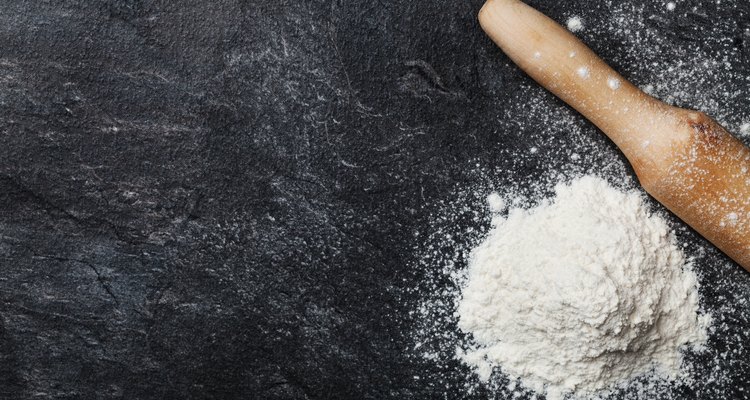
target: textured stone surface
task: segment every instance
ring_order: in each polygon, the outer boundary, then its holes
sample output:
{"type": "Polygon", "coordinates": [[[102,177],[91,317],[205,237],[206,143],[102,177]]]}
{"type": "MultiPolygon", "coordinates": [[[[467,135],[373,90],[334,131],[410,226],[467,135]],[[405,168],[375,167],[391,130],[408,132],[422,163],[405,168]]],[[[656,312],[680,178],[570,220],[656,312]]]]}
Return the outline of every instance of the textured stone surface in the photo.
{"type": "MultiPolygon", "coordinates": [[[[475,16],[482,2],[429,0],[418,2],[235,0],[198,1],[119,0],[63,1],[3,0],[0,10],[0,385],[1,398],[172,398],[357,399],[466,397],[460,373],[438,378],[438,370],[467,371],[457,363],[439,367],[411,355],[414,294],[406,290],[419,285],[424,272],[414,267],[415,231],[430,231],[430,211],[422,205],[448,197],[454,188],[477,180],[471,169],[477,162],[505,169],[498,179],[533,180],[539,172],[566,164],[549,151],[567,140],[564,136],[547,139],[537,155],[518,163],[507,155],[530,146],[529,135],[541,125],[510,105],[540,99],[574,116],[542,90],[524,92],[530,83],[480,31],[475,16]]],[[[748,4],[740,0],[706,4],[691,0],[679,6],[697,11],[650,18],[647,25],[675,44],[697,42],[718,59],[723,45],[734,50],[735,81],[724,82],[733,92],[729,123],[740,123],[748,106],[748,4]]],[[[722,366],[732,373],[718,388],[747,397],[750,354],[740,338],[749,330],[746,303],[715,344],[737,349],[722,366]]],[[[620,55],[624,44],[594,30],[584,37],[609,60],[642,83],[659,76],[644,60],[620,55]]],[[[538,1],[531,2],[560,21],[578,12],[591,27],[606,21],[611,3],[538,1]]],[[[707,280],[733,279],[748,287],[750,278],[712,249],[702,260],[707,280]]],[[[712,304],[735,303],[745,295],[707,288],[712,304]]],[[[580,118],[586,139],[611,153],[617,150],[580,118]]],[[[593,152],[582,161],[595,168],[601,157],[593,152]]],[[[664,4],[632,0],[655,10],[664,4]]],[[[476,399],[493,395],[477,391],[476,399]]]]}

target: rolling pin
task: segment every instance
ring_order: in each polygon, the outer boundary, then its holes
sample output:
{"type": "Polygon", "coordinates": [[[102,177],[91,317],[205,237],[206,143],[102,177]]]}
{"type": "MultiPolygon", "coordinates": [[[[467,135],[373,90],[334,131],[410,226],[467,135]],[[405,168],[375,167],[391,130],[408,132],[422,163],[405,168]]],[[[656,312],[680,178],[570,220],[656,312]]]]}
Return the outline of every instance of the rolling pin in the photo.
{"type": "Polygon", "coordinates": [[[518,0],[488,0],[479,13],[479,21],[484,31],[516,64],[536,81],[579,112],[606,134],[621,150],[632,165],[640,183],[649,194],[750,272],[750,150],[704,113],[675,107],[651,97],[626,80],[604,62],[590,49],[564,28],[538,11],[518,0]]]}

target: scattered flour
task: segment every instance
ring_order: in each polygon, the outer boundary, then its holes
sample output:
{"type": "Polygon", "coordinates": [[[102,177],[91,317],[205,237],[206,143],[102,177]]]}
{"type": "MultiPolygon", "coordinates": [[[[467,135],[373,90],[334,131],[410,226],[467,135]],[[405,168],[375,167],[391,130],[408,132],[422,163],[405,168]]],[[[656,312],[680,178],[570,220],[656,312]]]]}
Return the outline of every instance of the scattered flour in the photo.
{"type": "Polygon", "coordinates": [[[739,220],[739,218],[738,214],[733,212],[727,215],[727,219],[731,225],[736,225],[739,220]]]}
{"type": "Polygon", "coordinates": [[[494,213],[498,213],[502,212],[505,208],[506,204],[504,200],[501,196],[496,193],[493,193],[488,196],[487,200],[490,211],[494,213]]]}
{"type": "Polygon", "coordinates": [[[739,221],[739,215],[736,213],[732,212],[732,213],[727,214],[720,223],[720,226],[723,227],[728,225],[731,226],[736,226],[739,221]]]}
{"type": "Polygon", "coordinates": [[[581,78],[586,79],[590,76],[590,71],[588,67],[583,66],[577,69],[577,73],[581,78]]]}
{"type": "MultiPolygon", "coordinates": [[[[549,399],[554,400],[568,392],[589,395],[655,369],[666,377],[674,378],[680,374],[680,348],[687,344],[705,343],[708,317],[698,315],[697,281],[663,219],[650,214],[640,194],[617,191],[600,178],[588,176],[556,187],[556,198],[529,210],[513,209],[505,219],[493,219],[494,227],[485,241],[472,252],[467,281],[458,307],[459,327],[474,337],[477,345],[459,354],[465,361],[475,367],[481,379],[488,380],[494,366],[500,366],[504,373],[519,378],[524,385],[538,392],[547,391],[549,399]]],[[[490,205],[496,201],[494,195],[489,198],[490,205]]]]}
{"type": "Polygon", "coordinates": [[[569,18],[567,21],[567,28],[572,32],[578,32],[582,30],[583,30],[584,26],[583,22],[581,18],[577,16],[576,16],[569,18]]]}
{"type": "Polygon", "coordinates": [[[613,90],[617,90],[619,89],[621,85],[621,81],[618,78],[614,77],[609,77],[607,82],[609,87],[613,90]]]}

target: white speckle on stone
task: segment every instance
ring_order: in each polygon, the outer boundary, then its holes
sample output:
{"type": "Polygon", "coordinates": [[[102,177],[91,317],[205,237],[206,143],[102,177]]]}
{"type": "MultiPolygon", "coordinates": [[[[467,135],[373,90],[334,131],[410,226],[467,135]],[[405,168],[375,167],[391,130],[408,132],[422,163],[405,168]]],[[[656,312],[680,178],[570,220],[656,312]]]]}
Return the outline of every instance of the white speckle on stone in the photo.
{"type": "Polygon", "coordinates": [[[535,154],[538,152],[538,148],[536,147],[531,147],[530,149],[530,153],[535,154]]]}
{"type": "Polygon", "coordinates": [[[649,84],[645,86],[641,89],[646,93],[649,94],[653,94],[654,90],[654,86],[650,84],[649,84]]]}
{"type": "Polygon", "coordinates": [[[676,6],[677,5],[673,2],[668,2],[666,6],[667,10],[671,11],[675,10],[676,6]]]}
{"type": "Polygon", "coordinates": [[[487,201],[490,211],[494,213],[498,213],[503,211],[506,207],[506,203],[502,197],[498,194],[493,192],[487,197],[487,201]]]}
{"type": "Polygon", "coordinates": [[[739,131],[740,129],[740,133],[742,136],[746,136],[750,135],[750,123],[746,123],[748,122],[741,124],[739,131]]]}
{"type": "Polygon", "coordinates": [[[613,90],[617,90],[619,89],[621,85],[621,81],[618,78],[614,77],[609,77],[607,82],[609,87],[613,90]]]}
{"type": "Polygon", "coordinates": [[[581,31],[584,27],[583,23],[580,17],[575,16],[570,18],[569,18],[567,22],[567,28],[572,32],[576,32],[581,31]]]}
{"type": "Polygon", "coordinates": [[[571,154],[570,158],[572,159],[570,160],[576,161],[580,159],[580,155],[576,153],[572,153],[574,154],[571,154]]]}
{"type": "Polygon", "coordinates": [[[577,73],[581,78],[586,79],[589,77],[590,73],[589,68],[585,66],[581,66],[583,67],[578,68],[577,73]]]}

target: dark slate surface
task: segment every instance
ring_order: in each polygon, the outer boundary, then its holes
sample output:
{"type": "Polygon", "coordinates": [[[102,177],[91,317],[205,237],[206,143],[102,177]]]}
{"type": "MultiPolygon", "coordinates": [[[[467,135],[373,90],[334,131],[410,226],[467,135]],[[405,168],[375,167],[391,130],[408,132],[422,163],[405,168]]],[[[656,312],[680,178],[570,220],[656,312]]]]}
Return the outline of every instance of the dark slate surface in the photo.
{"type": "MultiPolygon", "coordinates": [[[[0,266],[0,398],[240,398],[297,399],[474,398],[503,397],[490,391],[464,392],[469,370],[454,362],[440,366],[412,354],[414,316],[409,314],[421,295],[408,289],[419,286],[424,274],[414,261],[420,244],[413,232],[431,230],[431,203],[449,199],[456,188],[478,180],[471,167],[479,162],[503,170],[495,182],[534,180],[542,172],[568,163],[549,150],[565,143],[566,137],[548,138],[537,155],[514,162],[513,151],[526,148],[540,124],[511,106],[536,99],[580,122],[583,137],[616,158],[615,148],[590,126],[542,90],[522,91],[531,84],[480,31],[475,16],[482,2],[429,0],[419,2],[234,0],[168,2],[153,0],[3,0],[0,6],[0,266]]],[[[725,84],[733,90],[729,123],[740,123],[748,101],[748,3],[740,0],[704,4],[691,0],[678,3],[683,12],[651,18],[645,23],[668,43],[697,45],[717,61],[729,54],[735,72],[725,84]]],[[[719,365],[728,377],[715,390],[741,398],[748,394],[747,302],[713,338],[714,345],[734,349],[719,365]]],[[[628,46],[600,29],[582,35],[597,51],[639,83],[661,76],[644,60],[620,52],[628,46]]],[[[606,23],[612,4],[574,0],[562,2],[537,0],[532,3],[562,22],[576,12],[594,26],[606,23]]],[[[750,277],[710,247],[699,261],[706,282],[732,281],[747,288],[750,277]]],[[[741,301],[744,294],[709,285],[704,291],[711,309],[741,301]]],[[[604,156],[590,151],[582,161],[584,169],[597,167],[604,156]]],[[[663,3],[632,0],[649,10],[663,9],[663,3]]],[[[695,245],[706,245],[689,231],[683,235],[695,245]]],[[[710,92],[715,103],[725,102],[720,92],[710,92]]]]}

